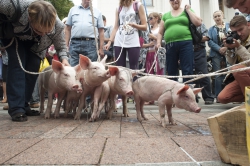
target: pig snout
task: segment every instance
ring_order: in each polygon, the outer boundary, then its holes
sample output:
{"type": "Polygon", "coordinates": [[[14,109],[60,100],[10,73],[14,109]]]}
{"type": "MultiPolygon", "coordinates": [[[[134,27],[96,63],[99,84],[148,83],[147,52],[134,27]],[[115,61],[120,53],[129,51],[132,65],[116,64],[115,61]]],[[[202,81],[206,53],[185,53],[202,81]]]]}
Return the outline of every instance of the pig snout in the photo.
{"type": "Polygon", "coordinates": [[[77,91],[79,87],[78,85],[73,85],[72,88],[72,90],[76,90],[77,91]]]}
{"type": "Polygon", "coordinates": [[[201,108],[197,108],[195,111],[195,113],[199,113],[201,110],[201,108]]]}
{"type": "Polygon", "coordinates": [[[84,91],[81,89],[77,89],[77,93],[82,93],[84,91]]]}
{"type": "Polygon", "coordinates": [[[109,70],[108,69],[105,76],[107,77],[111,77],[109,70]]]}
{"type": "Polygon", "coordinates": [[[128,96],[131,96],[135,93],[133,91],[129,91],[125,94],[128,96]]]}

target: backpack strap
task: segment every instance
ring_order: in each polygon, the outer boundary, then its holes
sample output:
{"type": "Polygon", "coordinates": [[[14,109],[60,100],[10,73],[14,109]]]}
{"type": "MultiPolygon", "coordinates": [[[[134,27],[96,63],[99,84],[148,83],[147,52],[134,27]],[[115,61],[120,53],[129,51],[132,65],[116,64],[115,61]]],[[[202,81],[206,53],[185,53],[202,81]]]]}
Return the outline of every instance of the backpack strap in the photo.
{"type": "Polygon", "coordinates": [[[138,6],[138,1],[134,1],[133,4],[133,8],[136,13],[137,15],[139,11],[138,6]]]}

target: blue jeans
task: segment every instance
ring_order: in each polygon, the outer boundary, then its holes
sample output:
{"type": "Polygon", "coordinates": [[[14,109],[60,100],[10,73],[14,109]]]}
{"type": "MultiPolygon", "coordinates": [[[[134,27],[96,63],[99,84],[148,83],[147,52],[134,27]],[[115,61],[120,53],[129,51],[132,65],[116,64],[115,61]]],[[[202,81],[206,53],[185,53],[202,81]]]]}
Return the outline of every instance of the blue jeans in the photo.
{"type": "MultiPolygon", "coordinates": [[[[177,76],[179,75],[178,62],[180,59],[180,65],[182,72],[183,75],[192,75],[193,73],[193,66],[194,58],[193,45],[192,40],[190,40],[186,41],[174,42],[166,44],[166,63],[167,71],[169,76],[177,76]]],[[[184,82],[192,78],[183,78],[183,80],[184,82]]],[[[177,78],[173,79],[173,80],[177,81],[177,78]]]]}
{"type": "Polygon", "coordinates": [[[81,54],[88,57],[93,63],[93,61],[97,61],[98,55],[96,51],[96,44],[95,40],[76,40],[72,39],[70,43],[70,47],[69,51],[70,55],[69,61],[71,66],[75,66],[79,64],[79,54],[81,54]]]}
{"type": "MultiPolygon", "coordinates": [[[[212,58],[213,72],[217,71],[221,69],[221,61],[223,61],[226,65],[226,61],[225,56],[219,55],[217,54],[213,57],[212,58]]],[[[216,98],[221,91],[222,91],[222,83],[225,77],[225,75],[217,75],[219,76],[215,76],[215,86],[214,88],[215,96],[216,98]]]]}
{"type": "Polygon", "coordinates": [[[35,85],[32,95],[31,99],[30,100],[30,104],[34,104],[39,103],[40,99],[39,92],[38,80],[37,78],[35,85]]]}
{"type": "MultiPolygon", "coordinates": [[[[11,116],[17,113],[23,113],[27,112],[24,110],[30,109],[28,103],[31,97],[38,75],[29,74],[24,72],[21,68],[17,57],[16,50],[16,42],[14,41],[12,45],[6,49],[8,53],[9,58],[8,60],[7,87],[7,96],[8,100],[9,108],[8,112],[11,116]]],[[[38,72],[40,65],[41,59],[34,53],[30,51],[30,49],[35,43],[35,42],[28,40],[22,41],[17,38],[18,44],[18,53],[20,57],[23,67],[28,71],[34,72],[38,72]]],[[[9,44],[11,42],[8,40],[2,40],[5,45],[9,44]]]]}

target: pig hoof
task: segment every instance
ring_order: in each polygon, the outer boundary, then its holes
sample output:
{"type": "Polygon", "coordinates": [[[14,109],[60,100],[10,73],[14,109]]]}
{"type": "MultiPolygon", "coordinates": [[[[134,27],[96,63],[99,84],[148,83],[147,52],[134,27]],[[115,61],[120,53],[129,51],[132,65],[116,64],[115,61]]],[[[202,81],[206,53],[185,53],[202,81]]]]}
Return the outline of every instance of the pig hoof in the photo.
{"type": "Polygon", "coordinates": [[[148,118],[144,117],[144,120],[148,120],[148,118]]]}
{"type": "Polygon", "coordinates": [[[128,114],[124,114],[124,117],[129,117],[129,115],[128,114]]]}
{"type": "Polygon", "coordinates": [[[137,119],[141,124],[142,120],[141,118],[137,118],[137,119]]]}

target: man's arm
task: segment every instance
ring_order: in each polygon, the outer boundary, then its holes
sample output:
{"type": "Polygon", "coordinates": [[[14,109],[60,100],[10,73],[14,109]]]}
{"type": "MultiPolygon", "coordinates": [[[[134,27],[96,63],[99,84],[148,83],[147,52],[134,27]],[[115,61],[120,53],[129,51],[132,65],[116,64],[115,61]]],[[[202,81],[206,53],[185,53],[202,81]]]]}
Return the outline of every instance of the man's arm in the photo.
{"type": "Polygon", "coordinates": [[[69,42],[71,37],[71,29],[72,27],[68,25],[66,25],[65,28],[65,40],[67,48],[68,50],[69,46],[69,42]]]}
{"type": "Polygon", "coordinates": [[[104,29],[102,28],[98,28],[99,36],[99,42],[100,46],[99,49],[99,53],[102,59],[104,56],[103,50],[104,42],[104,29]]]}

